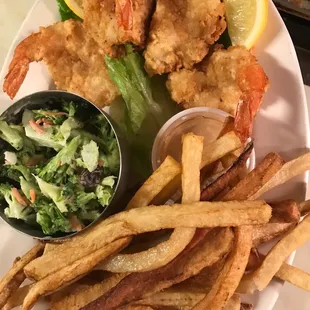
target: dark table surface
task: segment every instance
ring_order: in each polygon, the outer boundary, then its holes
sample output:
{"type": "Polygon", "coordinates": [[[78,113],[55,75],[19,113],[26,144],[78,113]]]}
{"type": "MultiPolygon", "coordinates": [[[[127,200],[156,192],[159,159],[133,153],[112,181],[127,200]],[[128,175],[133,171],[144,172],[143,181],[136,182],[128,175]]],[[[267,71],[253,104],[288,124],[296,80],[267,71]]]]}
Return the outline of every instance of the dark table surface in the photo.
{"type": "Polygon", "coordinates": [[[295,16],[289,13],[279,10],[281,15],[292,38],[296,50],[300,65],[304,81],[306,85],[310,86],[310,21],[300,17],[295,16]]]}

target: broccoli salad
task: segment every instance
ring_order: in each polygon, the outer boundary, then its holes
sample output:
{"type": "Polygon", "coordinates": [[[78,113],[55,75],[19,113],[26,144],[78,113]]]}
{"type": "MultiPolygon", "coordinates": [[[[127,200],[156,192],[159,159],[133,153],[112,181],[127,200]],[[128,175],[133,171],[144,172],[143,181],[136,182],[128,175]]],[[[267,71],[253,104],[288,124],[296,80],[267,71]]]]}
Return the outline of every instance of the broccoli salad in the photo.
{"type": "Polygon", "coordinates": [[[66,233],[80,230],[85,226],[97,219],[112,198],[119,174],[120,160],[117,140],[110,125],[103,115],[99,113],[85,121],[82,121],[76,117],[77,104],[64,102],[61,109],[53,110],[41,109],[40,110],[24,110],[21,124],[8,124],[5,120],[0,120],[0,138],[6,141],[8,147],[4,150],[1,177],[7,182],[0,184],[0,197],[7,206],[4,211],[7,218],[14,218],[22,220],[31,225],[40,226],[44,234],[51,235],[60,232],[66,233]]]}

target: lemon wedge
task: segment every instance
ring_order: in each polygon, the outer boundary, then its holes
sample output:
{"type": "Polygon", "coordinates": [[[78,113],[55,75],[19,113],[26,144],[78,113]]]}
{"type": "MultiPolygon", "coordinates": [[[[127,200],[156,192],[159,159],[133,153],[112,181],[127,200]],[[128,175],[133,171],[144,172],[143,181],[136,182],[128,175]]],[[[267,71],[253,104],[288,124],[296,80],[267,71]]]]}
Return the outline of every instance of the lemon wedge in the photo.
{"type": "Polygon", "coordinates": [[[249,49],[253,46],[262,33],[265,28],[267,22],[268,12],[268,0],[224,0],[225,5],[226,9],[226,16],[228,27],[228,31],[233,45],[243,45],[249,49]]]}
{"type": "Polygon", "coordinates": [[[83,5],[82,7],[83,0],[65,0],[65,2],[70,9],[79,17],[82,19],[83,19],[84,14],[83,9],[83,5]]]}

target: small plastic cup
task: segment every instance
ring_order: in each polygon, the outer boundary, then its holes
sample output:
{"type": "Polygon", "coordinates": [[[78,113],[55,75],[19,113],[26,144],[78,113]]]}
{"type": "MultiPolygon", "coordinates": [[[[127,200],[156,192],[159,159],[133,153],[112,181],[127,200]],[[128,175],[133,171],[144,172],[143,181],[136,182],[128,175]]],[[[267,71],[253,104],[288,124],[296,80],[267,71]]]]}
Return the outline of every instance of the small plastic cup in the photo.
{"type": "MultiPolygon", "coordinates": [[[[223,126],[225,120],[230,114],[218,109],[205,107],[198,107],[185,110],[175,115],[165,123],[158,133],[155,139],[152,150],[152,164],[153,170],[156,170],[168,155],[172,156],[176,161],[181,162],[182,144],[182,135],[190,132],[204,137],[204,151],[207,151],[209,143],[215,141],[223,126]]],[[[250,171],[255,167],[255,155],[254,149],[247,163],[247,166],[250,171]]]]}

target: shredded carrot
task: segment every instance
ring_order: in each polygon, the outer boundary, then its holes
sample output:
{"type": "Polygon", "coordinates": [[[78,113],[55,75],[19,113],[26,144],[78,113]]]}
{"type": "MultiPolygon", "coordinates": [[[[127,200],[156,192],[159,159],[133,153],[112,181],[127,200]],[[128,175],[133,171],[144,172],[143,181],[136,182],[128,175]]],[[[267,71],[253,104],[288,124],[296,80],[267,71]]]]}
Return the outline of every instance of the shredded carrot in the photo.
{"type": "Polygon", "coordinates": [[[36,193],[34,189],[30,189],[29,195],[30,193],[30,199],[32,203],[35,203],[36,199],[36,193]]]}
{"type": "Polygon", "coordinates": [[[41,119],[43,120],[43,126],[49,125],[53,125],[53,122],[50,120],[46,118],[41,119]]]}
{"type": "Polygon", "coordinates": [[[59,116],[63,115],[68,116],[68,113],[64,112],[57,112],[47,111],[43,111],[40,113],[50,116],[59,116]]]}
{"type": "Polygon", "coordinates": [[[53,122],[50,120],[46,118],[41,118],[43,119],[38,119],[36,122],[36,124],[40,125],[43,124],[43,126],[49,125],[53,125],[53,122]]]}
{"type": "Polygon", "coordinates": [[[74,229],[76,229],[76,231],[81,231],[84,227],[83,223],[80,222],[78,218],[74,215],[71,215],[69,218],[71,224],[74,229]]]}
{"type": "Polygon", "coordinates": [[[17,188],[12,188],[12,194],[18,203],[25,207],[27,206],[27,203],[25,199],[19,192],[17,188]]]}
{"type": "Polygon", "coordinates": [[[37,133],[42,134],[44,133],[44,131],[34,120],[30,120],[29,123],[33,130],[35,130],[37,133]]]}

